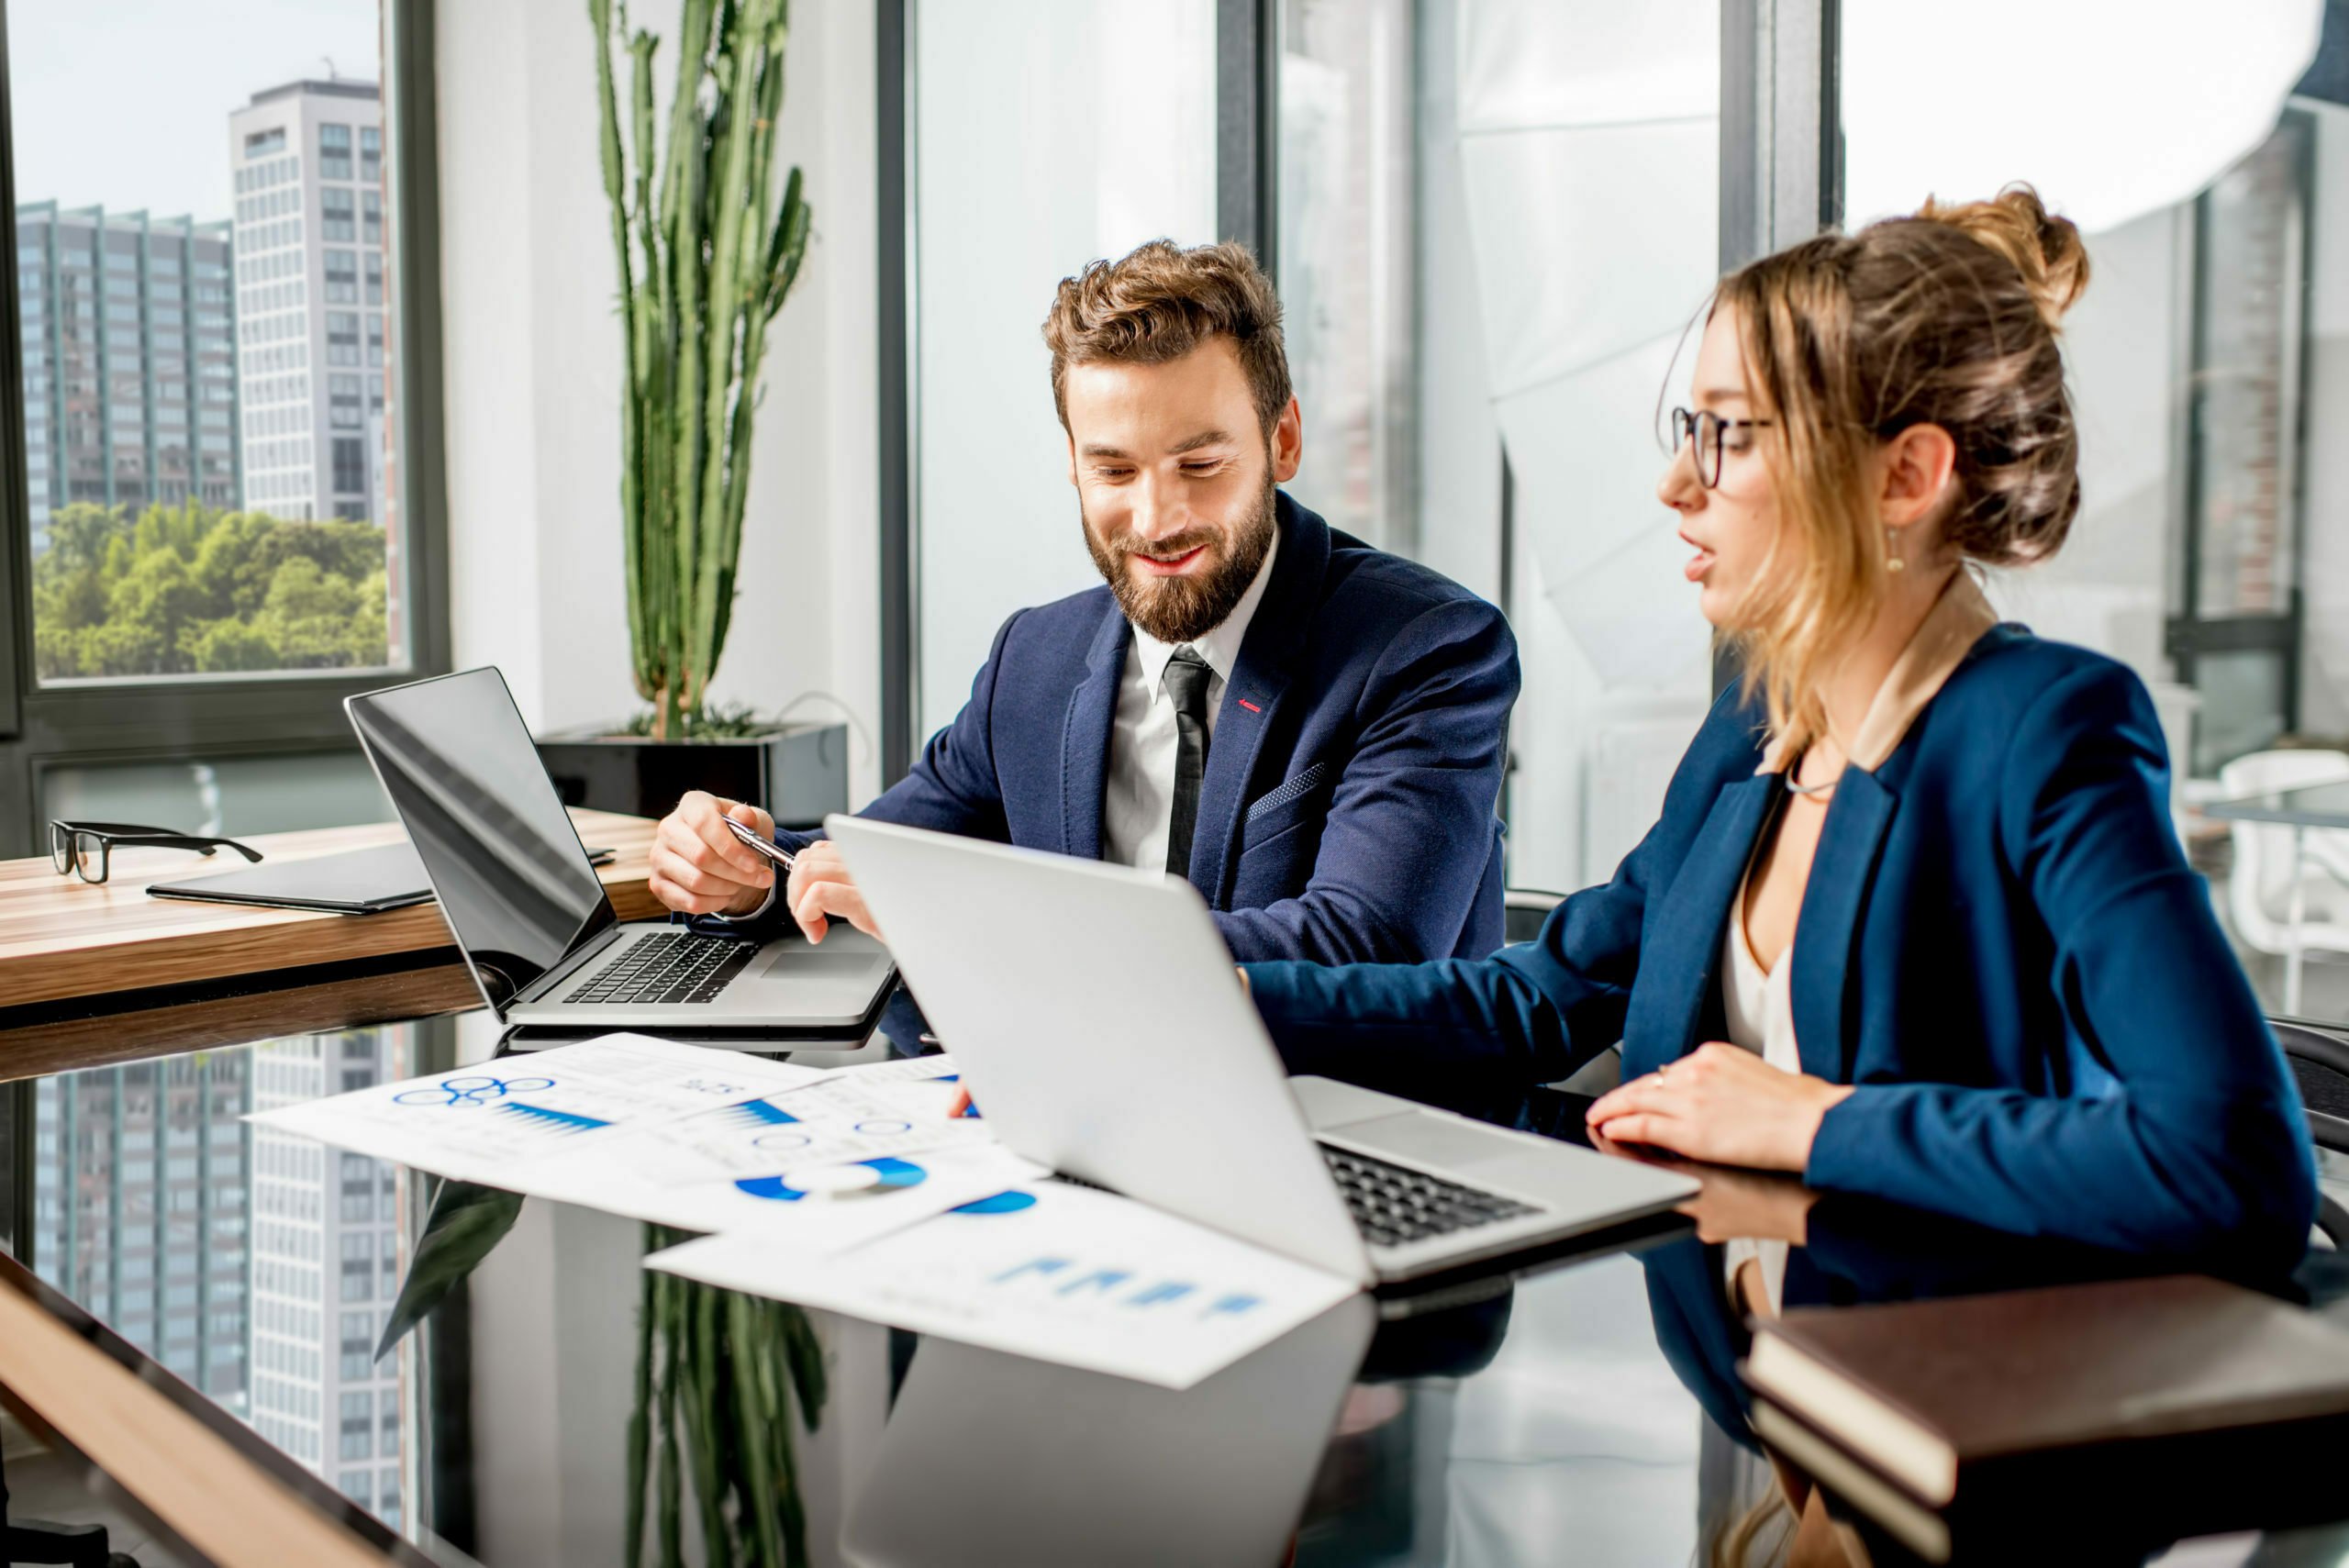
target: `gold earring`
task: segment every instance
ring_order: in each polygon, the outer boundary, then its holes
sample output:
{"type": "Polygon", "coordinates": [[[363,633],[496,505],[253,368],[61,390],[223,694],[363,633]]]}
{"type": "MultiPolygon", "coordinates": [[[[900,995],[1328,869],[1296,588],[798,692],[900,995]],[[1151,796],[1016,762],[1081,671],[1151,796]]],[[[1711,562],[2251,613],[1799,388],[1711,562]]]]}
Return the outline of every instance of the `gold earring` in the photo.
{"type": "Polygon", "coordinates": [[[1891,573],[1904,572],[1906,563],[1899,552],[1899,538],[1897,528],[1887,527],[1887,570],[1891,573]]]}

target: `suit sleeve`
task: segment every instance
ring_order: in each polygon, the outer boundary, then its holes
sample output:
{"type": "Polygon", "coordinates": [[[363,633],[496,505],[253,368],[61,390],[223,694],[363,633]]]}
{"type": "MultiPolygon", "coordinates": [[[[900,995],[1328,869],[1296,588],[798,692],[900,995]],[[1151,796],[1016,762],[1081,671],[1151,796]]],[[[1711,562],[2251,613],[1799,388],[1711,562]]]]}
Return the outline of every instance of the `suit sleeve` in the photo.
{"type": "Polygon", "coordinates": [[[1402,1081],[1432,1066],[1455,1065],[1538,1083],[1554,1081],[1621,1038],[1650,896],[1668,884],[1725,778],[1753,766],[1751,724],[1740,717],[1732,690],[1725,692],[1674,776],[1660,819],[1606,884],[1573,895],[1552,912],[1536,941],[1507,948],[1487,960],[1327,967],[1294,962],[1246,965],[1253,997],[1290,1071],[1363,1080],[1402,1081]]]}
{"type": "MultiPolygon", "coordinates": [[[[1005,650],[1024,611],[1014,614],[999,629],[966,703],[949,725],[933,736],[909,773],[856,814],[867,818],[1001,842],[1009,837],[993,753],[992,730],[995,696],[1005,650]]],[[[765,939],[780,932],[789,921],[778,900],[772,900],[755,914],[730,920],[718,917],[699,917],[689,922],[696,930],[765,939]]],[[[825,837],[821,831],[804,832],[778,828],[774,841],[793,854],[825,837]]]]}
{"type": "MultiPolygon", "coordinates": [[[[2287,1266],[2304,1251],[2314,1204],[2313,1159],[2296,1088],[2257,1002],[2217,922],[2205,882],[2187,864],[2167,814],[2166,765],[2158,724],[2143,687],[2126,670],[2100,664],[2057,682],[2035,699],[2012,735],[2002,773],[1998,830],[2007,868],[2043,921],[2055,950],[2051,981],[2080,1051],[2070,1052],[2068,1094],[1918,1083],[1863,1084],[1826,1116],[1814,1142],[1806,1176],[1816,1186],[1858,1191],[1944,1212],[1962,1193],[1966,1217],[1999,1229],[2160,1254],[2287,1266]]],[[[2066,1062],[2065,1047],[2052,1042],[2048,1059],[2066,1062]]]]}
{"type": "Polygon", "coordinates": [[[1496,849],[1495,813],[1506,758],[1508,722],[1521,683],[1514,639],[1501,613],[1488,604],[1463,598],[1434,605],[1406,626],[1382,655],[1364,689],[1355,747],[1333,789],[1312,873],[1301,895],[1253,909],[1219,912],[1217,921],[1236,960],[1302,960],[1324,963],[1417,962],[1453,951],[1496,849]]]}

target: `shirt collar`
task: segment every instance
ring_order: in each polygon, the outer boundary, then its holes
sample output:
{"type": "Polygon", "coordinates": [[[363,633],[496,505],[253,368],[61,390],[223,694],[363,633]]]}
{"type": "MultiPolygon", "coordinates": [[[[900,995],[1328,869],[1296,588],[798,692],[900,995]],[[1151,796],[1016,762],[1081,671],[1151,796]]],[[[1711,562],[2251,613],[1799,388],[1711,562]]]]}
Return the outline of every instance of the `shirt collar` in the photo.
{"type": "MultiPolygon", "coordinates": [[[[1230,684],[1251,622],[1267,588],[1280,545],[1280,530],[1275,528],[1264,558],[1247,589],[1223,621],[1189,642],[1219,679],[1230,684]]],[[[1165,643],[1137,626],[1133,628],[1134,646],[1146,687],[1154,701],[1162,690],[1163,671],[1177,645],[1165,643]]]]}
{"type": "MultiPolygon", "coordinates": [[[[1998,623],[1998,617],[1974,577],[1962,568],[1955,573],[1896,661],[1875,695],[1845,754],[1850,764],[1869,772],[1877,770],[1902,740],[1910,726],[1963,662],[1976,641],[1998,623]]],[[[1782,772],[1788,762],[1780,740],[1772,740],[1756,770],[1757,774],[1782,772]]]]}

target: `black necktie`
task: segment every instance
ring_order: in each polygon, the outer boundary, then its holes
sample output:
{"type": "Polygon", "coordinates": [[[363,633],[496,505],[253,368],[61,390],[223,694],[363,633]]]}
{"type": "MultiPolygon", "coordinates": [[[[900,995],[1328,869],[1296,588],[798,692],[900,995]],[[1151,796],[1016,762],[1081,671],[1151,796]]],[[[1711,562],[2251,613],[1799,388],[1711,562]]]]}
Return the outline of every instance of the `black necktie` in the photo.
{"type": "Polygon", "coordinates": [[[1174,651],[1163,675],[1177,717],[1178,740],[1171,823],[1167,847],[1166,870],[1175,876],[1187,876],[1208,741],[1207,723],[1208,686],[1213,670],[1187,643],[1174,651]]]}

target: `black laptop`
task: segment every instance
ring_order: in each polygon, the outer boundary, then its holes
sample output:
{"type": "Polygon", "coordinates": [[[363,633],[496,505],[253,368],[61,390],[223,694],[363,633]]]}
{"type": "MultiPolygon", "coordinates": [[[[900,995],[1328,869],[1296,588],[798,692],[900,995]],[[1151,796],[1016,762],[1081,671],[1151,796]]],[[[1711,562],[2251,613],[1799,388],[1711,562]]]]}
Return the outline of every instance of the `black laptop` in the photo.
{"type": "Polygon", "coordinates": [[[363,749],[406,828],[458,945],[484,997],[507,1024],[564,1029],[641,1029],[662,1033],[709,1029],[823,1040],[863,1039],[876,1020],[896,977],[886,948],[840,922],[820,944],[811,944],[793,928],[763,943],[730,934],[703,934],[666,921],[619,921],[498,671],[483,668],[353,696],[344,705],[363,749]]]}

